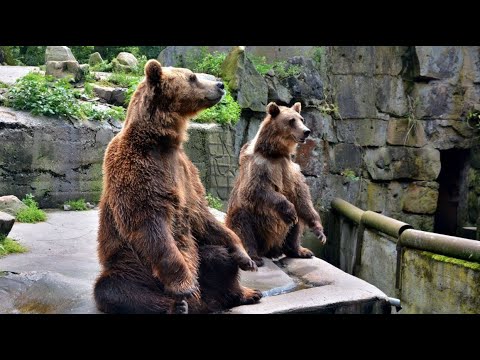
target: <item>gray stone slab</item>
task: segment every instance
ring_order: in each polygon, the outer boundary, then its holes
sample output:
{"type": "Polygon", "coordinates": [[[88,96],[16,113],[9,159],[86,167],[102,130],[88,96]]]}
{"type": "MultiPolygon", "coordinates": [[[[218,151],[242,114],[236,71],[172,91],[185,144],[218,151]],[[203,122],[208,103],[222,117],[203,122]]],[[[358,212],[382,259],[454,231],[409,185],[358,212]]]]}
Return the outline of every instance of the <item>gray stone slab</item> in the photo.
{"type": "Polygon", "coordinates": [[[240,277],[242,285],[262,291],[263,296],[269,296],[276,295],[290,291],[296,287],[296,283],[270,259],[264,258],[264,266],[260,267],[257,272],[251,272],[241,271],[240,277]]]}
{"type": "Polygon", "coordinates": [[[260,303],[254,305],[242,306],[231,309],[228,313],[237,314],[269,314],[292,313],[390,313],[390,307],[388,300],[388,296],[372,285],[362,280],[348,274],[328,263],[318,258],[306,259],[287,259],[281,260],[289,274],[297,276],[305,281],[319,286],[270,297],[263,298],[260,303]]]}
{"type": "Polygon", "coordinates": [[[38,72],[40,68],[29,66],[0,66],[0,82],[10,85],[14,84],[16,80],[28,74],[29,72],[34,71],[38,72]]]}

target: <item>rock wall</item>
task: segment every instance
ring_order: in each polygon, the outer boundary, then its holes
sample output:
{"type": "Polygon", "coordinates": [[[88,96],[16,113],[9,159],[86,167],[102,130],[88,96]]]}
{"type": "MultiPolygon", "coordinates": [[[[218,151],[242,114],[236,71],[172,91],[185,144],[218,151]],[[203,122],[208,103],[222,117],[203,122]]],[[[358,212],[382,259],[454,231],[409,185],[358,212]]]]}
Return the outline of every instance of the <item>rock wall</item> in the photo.
{"type": "MultiPolygon", "coordinates": [[[[442,166],[442,152],[452,149],[462,150],[466,160],[462,173],[450,176],[459,178],[458,211],[458,232],[465,226],[475,226],[479,211],[478,165],[472,147],[478,143],[478,135],[466,121],[467,112],[480,103],[480,47],[358,47],[323,47],[315,62],[310,57],[312,51],[305,51],[304,55],[291,58],[287,63],[300,67],[300,73],[281,79],[276,74],[268,74],[263,78],[268,87],[268,100],[288,105],[300,100],[303,107],[302,113],[312,134],[306,144],[299,146],[297,160],[307,178],[317,209],[326,215],[332,199],[338,196],[358,206],[408,222],[420,230],[433,231],[440,186],[439,177],[442,166]]],[[[235,148],[236,156],[243,143],[252,139],[265,114],[257,108],[244,103],[242,116],[236,127],[235,148]]],[[[257,88],[257,93],[249,98],[262,98],[264,90],[257,88]]]]}
{"type": "Polygon", "coordinates": [[[87,201],[97,202],[101,193],[102,185],[102,165],[104,152],[108,143],[120,129],[122,124],[91,121],[70,121],[63,119],[35,116],[25,112],[16,111],[0,106],[0,195],[14,195],[22,199],[27,193],[32,193],[42,207],[57,207],[67,200],[83,198],[87,201]]]}

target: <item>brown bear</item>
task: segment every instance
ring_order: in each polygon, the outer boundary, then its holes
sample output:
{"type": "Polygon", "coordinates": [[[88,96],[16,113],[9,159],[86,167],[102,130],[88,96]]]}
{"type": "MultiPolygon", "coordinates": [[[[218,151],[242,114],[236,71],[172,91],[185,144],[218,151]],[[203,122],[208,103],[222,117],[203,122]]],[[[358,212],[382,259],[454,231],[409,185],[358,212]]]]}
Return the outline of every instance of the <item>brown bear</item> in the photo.
{"type": "Polygon", "coordinates": [[[224,94],[224,85],[220,82],[203,79],[188,69],[162,67],[158,61],[150,59],[145,66],[145,78],[139,85],[130,102],[124,127],[111,141],[105,153],[103,169],[104,174],[103,191],[100,203],[100,221],[98,235],[98,255],[103,269],[94,286],[94,297],[99,310],[108,313],[197,313],[220,311],[234,306],[259,302],[261,292],[241,286],[238,279],[239,269],[255,271],[257,266],[249,257],[237,235],[221,223],[210,213],[198,172],[183,150],[188,120],[197,113],[219,102],[224,94]]]}
{"type": "Polygon", "coordinates": [[[241,148],[239,173],[231,194],[227,212],[226,225],[240,237],[250,256],[259,267],[263,265],[262,255],[270,258],[284,255],[291,257],[306,258],[314,256],[311,251],[299,245],[305,224],[311,228],[323,245],[326,241],[320,217],[313,206],[309,189],[298,165],[291,160],[299,142],[304,144],[311,131],[304,125],[304,120],[300,113],[302,104],[296,103],[290,108],[272,103],[267,104],[267,114],[254,139],[241,148]]]}

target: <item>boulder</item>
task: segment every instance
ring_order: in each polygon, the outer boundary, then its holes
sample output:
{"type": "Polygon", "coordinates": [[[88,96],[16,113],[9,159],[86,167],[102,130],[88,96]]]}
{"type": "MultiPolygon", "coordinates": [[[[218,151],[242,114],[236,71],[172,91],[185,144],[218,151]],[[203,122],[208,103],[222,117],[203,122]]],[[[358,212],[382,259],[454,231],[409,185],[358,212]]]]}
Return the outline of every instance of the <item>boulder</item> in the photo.
{"type": "Polygon", "coordinates": [[[47,63],[51,61],[76,61],[76,60],[69,47],[63,46],[48,46],[46,47],[45,58],[45,63],[47,63]]]}
{"type": "Polygon", "coordinates": [[[63,78],[69,76],[71,76],[75,82],[79,82],[83,80],[88,71],[88,65],[85,66],[81,65],[76,61],[48,61],[46,65],[46,75],[50,75],[56,78],[63,78]]]}
{"type": "Polygon", "coordinates": [[[265,112],[268,96],[268,87],[263,77],[258,73],[250,59],[246,56],[244,47],[235,47],[229,54],[221,66],[221,71],[222,77],[231,90],[237,93],[237,101],[241,108],[259,112],[265,112]]]}
{"type": "Polygon", "coordinates": [[[112,63],[114,71],[132,72],[136,70],[138,66],[138,61],[134,55],[130,53],[126,52],[120,52],[115,59],[112,60],[112,63]]]}
{"type": "Polygon", "coordinates": [[[117,105],[119,106],[124,105],[126,98],[126,89],[122,88],[117,88],[97,85],[93,85],[93,90],[94,94],[101,99],[110,104],[117,105]]]}
{"type": "Polygon", "coordinates": [[[285,105],[286,106],[290,104],[292,97],[288,89],[284,86],[283,86],[275,75],[271,76],[267,74],[265,78],[268,88],[268,102],[273,101],[281,105],[285,105]]]}
{"type": "Polygon", "coordinates": [[[384,147],[376,149],[366,149],[364,157],[364,162],[371,177],[375,180],[388,180],[408,178],[418,180],[436,180],[440,172],[441,165],[440,160],[440,152],[436,149],[429,147],[419,148],[397,147],[384,147]]]}
{"type": "Polygon", "coordinates": [[[99,52],[95,52],[89,56],[89,65],[92,66],[96,65],[103,62],[103,60],[99,52]]]}
{"type": "Polygon", "coordinates": [[[27,206],[20,200],[15,196],[13,195],[6,195],[8,196],[4,196],[0,197],[0,211],[9,214],[13,216],[16,216],[19,211],[27,208],[27,206]]]}
{"type": "Polygon", "coordinates": [[[15,222],[15,217],[7,213],[0,211],[0,239],[7,237],[13,226],[15,222]]]}

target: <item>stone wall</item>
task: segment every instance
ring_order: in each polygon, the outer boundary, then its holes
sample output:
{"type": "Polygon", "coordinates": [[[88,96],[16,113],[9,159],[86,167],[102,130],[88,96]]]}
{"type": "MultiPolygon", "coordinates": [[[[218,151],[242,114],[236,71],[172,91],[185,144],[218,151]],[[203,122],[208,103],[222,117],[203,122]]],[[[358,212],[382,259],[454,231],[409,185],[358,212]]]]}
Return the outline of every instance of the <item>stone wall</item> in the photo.
{"type": "MultiPolygon", "coordinates": [[[[404,246],[399,250],[399,236],[391,236],[382,231],[368,226],[361,220],[362,225],[346,216],[340,211],[333,211],[330,220],[329,242],[327,251],[333,265],[368,282],[381,290],[389,297],[400,298],[403,309],[401,313],[430,313],[478,314],[480,310],[480,263],[467,261],[404,246]],[[357,247],[361,249],[359,258],[354,258],[357,247]],[[402,255],[397,265],[398,251],[402,251],[402,255]],[[396,283],[398,274],[400,282],[396,283]],[[360,240],[362,245],[357,245],[360,240]]],[[[435,234],[431,234],[428,238],[431,243],[436,241],[435,234]]],[[[403,234],[413,231],[406,229],[403,234]]],[[[476,240],[463,240],[476,243],[476,240]]]]}
{"type": "Polygon", "coordinates": [[[14,195],[22,199],[28,192],[33,194],[41,207],[57,207],[67,200],[83,198],[87,201],[97,202],[101,193],[102,185],[102,165],[104,152],[108,143],[120,129],[121,124],[115,122],[79,121],[71,121],[63,119],[35,116],[25,112],[16,111],[0,106],[0,195],[14,195]]]}
{"type": "Polygon", "coordinates": [[[233,185],[238,165],[238,160],[234,153],[234,140],[235,132],[228,126],[221,126],[217,124],[206,124],[190,123],[188,130],[189,139],[184,146],[186,153],[199,170],[200,176],[207,192],[216,197],[218,197],[226,203],[233,185]]]}
{"type": "MultiPolygon", "coordinates": [[[[439,175],[442,167],[441,152],[451,149],[465,150],[466,162],[461,174],[452,176],[459,178],[458,213],[458,235],[463,226],[474,226],[479,213],[478,165],[472,147],[478,143],[478,136],[466,121],[467,112],[480,103],[480,47],[393,47],[323,47],[319,53],[323,54],[321,58],[311,59],[312,49],[303,51],[303,55],[290,58],[287,63],[300,67],[300,73],[281,79],[276,74],[267,74],[264,78],[268,91],[266,102],[275,101],[288,106],[299,100],[303,108],[302,113],[312,133],[306,144],[299,146],[297,159],[310,186],[316,207],[323,213],[328,213],[331,200],[338,196],[357,205],[408,222],[420,230],[433,231],[439,193],[439,175]]],[[[241,119],[236,127],[235,152],[237,156],[242,145],[254,136],[265,114],[261,106],[253,102],[243,102],[241,119]]],[[[263,87],[258,87],[252,99],[260,99],[265,96],[263,87]]],[[[256,75],[249,71],[238,70],[237,75],[250,78],[256,75]]],[[[237,90],[237,95],[250,90],[240,84],[237,90]]],[[[239,69],[246,69],[245,60],[240,60],[239,69]]]]}

